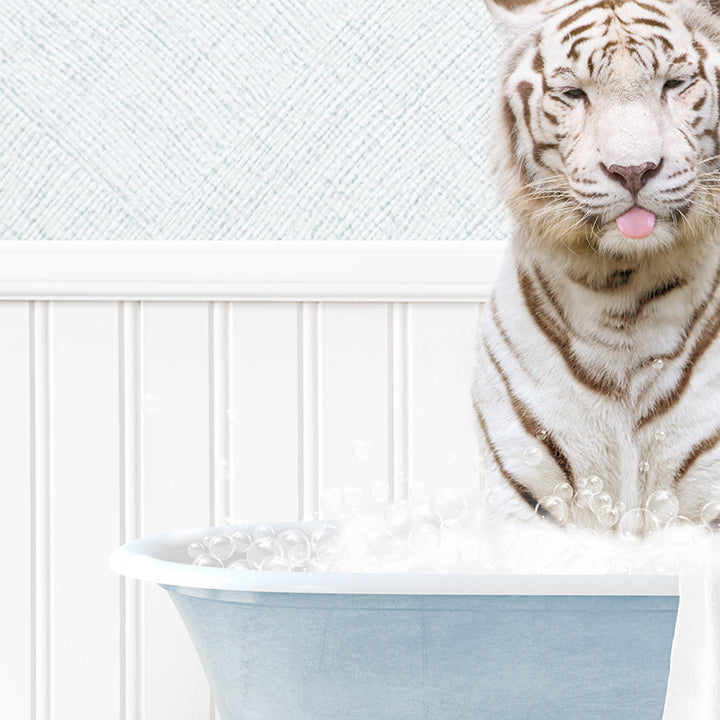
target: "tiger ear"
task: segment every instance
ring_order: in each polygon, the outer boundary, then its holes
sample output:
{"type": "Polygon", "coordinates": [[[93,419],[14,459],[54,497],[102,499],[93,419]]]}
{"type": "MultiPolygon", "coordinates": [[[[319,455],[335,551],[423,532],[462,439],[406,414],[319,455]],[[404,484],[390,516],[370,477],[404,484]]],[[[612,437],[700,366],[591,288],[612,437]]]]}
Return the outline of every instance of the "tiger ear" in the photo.
{"type": "MultiPolygon", "coordinates": [[[[538,24],[542,19],[542,12],[543,0],[485,0],[486,5],[492,17],[500,24],[510,30],[523,29],[538,24]]],[[[720,4],[720,0],[716,0],[720,4]]]]}

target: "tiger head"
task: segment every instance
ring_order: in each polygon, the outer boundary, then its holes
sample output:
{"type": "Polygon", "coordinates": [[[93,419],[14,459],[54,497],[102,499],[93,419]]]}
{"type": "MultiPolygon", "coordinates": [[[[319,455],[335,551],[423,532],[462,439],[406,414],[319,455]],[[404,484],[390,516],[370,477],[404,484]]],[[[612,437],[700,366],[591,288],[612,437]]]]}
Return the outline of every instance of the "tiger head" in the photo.
{"type": "Polygon", "coordinates": [[[563,246],[574,252],[591,252],[616,257],[644,255],[716,237],[720,228],[720,142],[718,136],[720,113],[720,15],[698,0],[504,0],[503,5],[487,0],[492,13],[511,28],[514,39],[505,58],[499,100],[498,139],[493,145],[496,164],[508,205],[532,247],[563,246]]]}

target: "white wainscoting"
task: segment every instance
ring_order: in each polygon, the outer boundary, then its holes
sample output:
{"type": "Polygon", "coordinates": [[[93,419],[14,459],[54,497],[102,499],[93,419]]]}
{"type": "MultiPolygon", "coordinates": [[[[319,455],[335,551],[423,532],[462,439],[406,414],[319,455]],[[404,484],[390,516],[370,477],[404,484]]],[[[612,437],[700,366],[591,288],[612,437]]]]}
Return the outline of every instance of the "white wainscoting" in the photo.
{"type": "Polygon", "coordinates": [[[116,545],[141,535],[220,522],[225,517],[274,520],[305,517],[318,512],[322,491],[330,485],[388,483],[396,496],[404,493],[403,473],[436,485],[457,484],[473,494],[479,487],[469,394],[474,336],[480,308],[488,296],[503,248],[498,243],[0,243],[0,461],[3,493],[0,514],[5,543],[0,621],[0,693],[4,717],[37,720],[211,720],[217,716],[195,653],[171,603],[160,588],[122,580],[107,571],[107,556],[116,545]]]}

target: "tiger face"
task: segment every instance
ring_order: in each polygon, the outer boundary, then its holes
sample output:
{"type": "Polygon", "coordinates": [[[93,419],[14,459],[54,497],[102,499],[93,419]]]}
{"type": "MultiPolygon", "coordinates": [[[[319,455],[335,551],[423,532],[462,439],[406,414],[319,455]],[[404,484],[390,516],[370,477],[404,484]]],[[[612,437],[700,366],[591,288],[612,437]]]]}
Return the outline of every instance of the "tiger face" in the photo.
{"type": "Polygon", "coordinates": [[[509,205],[531,247],[562,246],[573,252],[593,252],[615,257],[653,255],[662,250],[712,237],[720,210],[718,186],[720,59],[720,17],[694,0],[580,0],[539,2],[523,7],[493,8],[520,34],[506,57],[503,75],[496,160],[509,205]]]}

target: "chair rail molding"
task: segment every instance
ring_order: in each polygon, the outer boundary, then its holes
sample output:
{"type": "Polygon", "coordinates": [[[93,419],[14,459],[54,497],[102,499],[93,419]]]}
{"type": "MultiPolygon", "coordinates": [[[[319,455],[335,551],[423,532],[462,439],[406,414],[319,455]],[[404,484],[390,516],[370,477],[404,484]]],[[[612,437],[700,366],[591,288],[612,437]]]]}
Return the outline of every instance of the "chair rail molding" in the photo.
{"type": "Polygon", "coordinates": [[[507,243],[496,241],[442,241],[424,242],[378,241],[261,242],[253,241],[223,242],[78,242],[0,241],[0,300],[117,300],[376,301],[463,302],[488,300],[507,243]]]}

